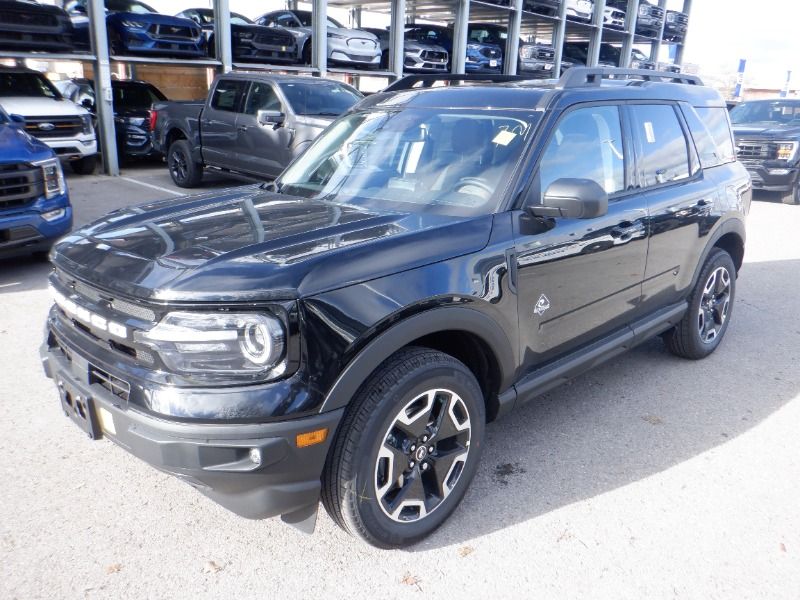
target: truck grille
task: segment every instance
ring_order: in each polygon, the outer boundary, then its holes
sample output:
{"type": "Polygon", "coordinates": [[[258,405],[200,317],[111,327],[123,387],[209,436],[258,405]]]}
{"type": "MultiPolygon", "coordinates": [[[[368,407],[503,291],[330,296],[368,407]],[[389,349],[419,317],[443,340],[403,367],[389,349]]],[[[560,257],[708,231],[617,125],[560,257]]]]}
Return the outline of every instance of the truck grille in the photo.
{"type": "Polygon", "coordinates": [[[44,193],[43,179],[41,169],[21,164],[0,165],[0,209],[23,207],[33,202],[44,193]]]}
{"type": "Polygon", "coordinates": [[[197,32],[190,27],[180,25],[154,24],[149,27],[148,31],[153,37],[185,40],[194,39],[198,36],[197,32]]]}
{"type": "Polygon", "coordinates": [[[272,31],[268,32],[260,33],[254,37],[255,43],[265,45],[290,46],[294,46],[294,38],[290,35],[283,34],[282,32],[276,31],[272,31]]]}
{"type": "Polygon", "coordinates": [[[436,61],[445,62],[447,59],[447,52],[438,51],[426,50],[421,53],[421,59],[429,61],[436,61]]]}
{"type": "Polygon", "coordinates": [[[673,24],[679,26],[688,26],[688,16],[683,13],[673,13],[674,17],[673,18],[673,24]]]}
{"type": "Polygon", "coordinates": [[[130,395],[130,384],[127,382],[90,363],[88,368],[89,372],[88,380],[90,385],[95,383],[100,385],[109,391],[115,396],[127,402],[130,395]]]}
{"type": "Polygon", "coordinates": [[[55,15],[46,14],[28,10],[22,11],[12,9],[5,9],[0,15],[0,23],[25,27],[29,26],[44,27],[54,27],[58,26],[58,21],[55,15]]]}
{"type": "Polygon", "coordinates": [[[81,133],[83,129],[83,122],[79,117],[69,116],[38,116],[36,117],[26,117],[25,122],[25,131],[36,138],[43,139],[73,137],[81,133]]]}
{"type": "Polygon", "coordinates": [[[534,50],[535,58],[545,60],[552,60],[554,57],[554,50],[549,48],[538,48],[534,50]]]}
{"type": "Polygon", "coordinates": [[[651,6],[650,9],[650,15],[655,18],[658,19],[662,19],[664,15],[664,11],[662,8],[655,6],[651,6]]]}
{"type": "Polygon", "coordinates": [[[361,38],[351,38],[346,41],[348,47],[355,50],[373,50],[376,48],[376,44],[372,40],[361,38]]]}
{"type": "Polygon", "coordinates": [[[482,48],[480,51],[483,56],[491,59],[500,58],[501,52],[499,48],[482,48]]]}
{"type": "Polygon", "coordinates": [[[775,157],[776,153],[776,149],[775,145],[767,142],[747,140],[742,140],[737,143],[736,150],[737,158],[741,160],[754,159],[771,159],[775,157]]]}

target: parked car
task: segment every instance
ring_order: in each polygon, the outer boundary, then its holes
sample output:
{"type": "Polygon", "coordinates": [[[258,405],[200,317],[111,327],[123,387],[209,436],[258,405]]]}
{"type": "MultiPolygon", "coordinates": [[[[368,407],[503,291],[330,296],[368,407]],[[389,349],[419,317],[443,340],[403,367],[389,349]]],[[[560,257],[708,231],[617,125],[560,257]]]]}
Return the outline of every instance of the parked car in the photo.
{"type": "Polygon", "coordinates": [[[55,151],[60,158],[69,162],[73,171],[80,174],[89,174],[95,171],[97,160],[97,143],[91,114],[83,107],[63,98],[56,88],[43,74],[29,68],[0,66],[0,106],[9,114],[21,115],[25,120],[25,131],[38,138],[55,151]]]}
{"type": "Polygon", "coordinates": [[[664,24],[663,39],[666,41],[679,42],[683,42],[687,31],[689,18],[687,14],[677,11],[667,10],[664,24]]]}
{"type": "MultiPolygon", "coordinates": [[[[420,40],[415,39],[413,35],[414,30],[405,31],[403,50],[403,70],[409,72],[447,72],[450,54],[442,47],[431,43],[424,39],[420,40]]],[[[364,30],[374,34],[379,41],[382,53],[380,66],[385,69],[389,69],[389,57],[390,33],[387,29],[371,28],[364,28],[364,30]]]]}
{"type": "MultiPolygon", "coordinates": [[[[730,118],[732,122],[738,160],[745,166],[750,174],[754,189],[779,192],[785,204],[800,204],[800,154],[798,150],[800,143],[800,100],[789,99],[741,101],[730,110],[730,118]]],[[[721,131],[723,127],[722,122],[714,125],[721,131]]]]}
{"type": "MultiPolygon", "coordinates": [[[[580,42],[568,42],[564,44],[563,55],[569,65],[586,65],[588,54],[588,43],[580,42]]],[[[598,62],[598,66],[611,67],[619,67],[621,60],[621,48],[608,43],[602,43],[600,47],[598,62]]],[[[646,55],[634,47],[631,52],[631,60],[629,66],[634,69],[655,69],[655,62],[650,60],[646,55]]]]}
{"type": "MultiPolygon", "coordinates": [[[[191,20],[160,14],[148,5],[138,0],[105,0],[106,20],[109,50],[112,55],[149,55],[179,57],[202,57],[206,55],[206,40],[199,26],[191,20]]],[[[65,9],[72,18],[76,39],[81,48],[89,48],[88,0],[71,0],[65,4],[65,9]]]]}
{"type": "Polygon", "coordinates": [[[682,73],[682,67],[673,63],[658,63],[657,69],[663,71],[674,73],[682,73]]]}
{"type": "Polygon", "coordinates": [[[530,43],[520,43],[519,50],[518,73],[522,75],[530,75],[548,78],[553,76],[554,57],[555,53],[554,49],[550,44],[530,43]]]}
{"type": "Polygon", "coordinates": [[[560,0],[523,0],[523,10],[549,16],[558,16],[561,3],[560,0]]]}
{"type": "Polygon", "coordinates": [[[45,256],[56,239],[68,232],[72,224],[72,212],[66,184],[59,159],[47,145],[27,133],[24,128],[24,116],[8,114],[0,108],[0,258],[25,254],[37,253],[45,256]]]}
{"type": "Polygon", "coordinates": [[[505,59],[506,46],[508,35],[506,26],[491,23],[468,23],[468,37],[465,70],[469,72],[492,72],[501,73],[505,59]]]}
{"type": "MultiPolygon", "coordinates": [[[[235,61],[295,62],[297,55],[297,44],[294,37],[290,32],[279,27],[265,27],[256,25],[245,16],[230,12],[232,56],[235,61]]],[[[191,8],[180,12],[176,16],[192,20],[200,26],[206,38],[209,56],[216,56],[216,41],[214,29],[214,11],[210,8],[191,8]]]]}
{"type": "Polygon", "coordinates": [[[636,25],[636,34],[657,39],[661,34],[662,24],[664,20],[664,9],[645,0],[640,0],[636,25]]]}
{"type": "Polygon", "coordinates": [[[45,5],[29,0],[0,0],[0,49],[12,51],[16,50],[62,52],[73,51],[72,26],[69,17],[60,7],[45,5]]]}
{"type": "MultiPolygon", "coordinates": [[[[478,41],[481,36],[474,27],[468,35],[468,40],[465,59],[465,71],[469,73],[500,73],[502,69],[502,54],[504,50],[499,44],[478,41]]],[[[424,24],[414,24],[408,26],[407,36],[439,45],[449,53],[452,63],[453,35],[452,28],[438,25],[424,24]]],[[[451,65],[447,65],[450,71],[451,65]]]]}
{"type": "MultiPolygon", "coordinates": [[[[152,108],[153,104],[166,101],[166,96],[156,87],[148,82],[132,80],[115,80],[111,81],[117,149],[122,160],[160,156],[158,152],[153,149],[151,135],[153,116],[152,108]]],[[[93,81],[89,79],[71,79],[57,85],[62,95],[76,103],[85,106],[94,116],[96,100],[93,81]]]]}
{"type": "MultiPolygon", "coordinates": [[[[381,52],[379,41],[373,34],[363,30],[346,28],[333,18],[327,17],[327,41],[328,61],[341,64],[372,67],[376,68],[380,66],[381,52]]],[[[311,64],[312,32],[312,15],[311,11],[295,10],[279,10],[264,14],[256,20],[256,24],[268,27],[279,27],[289,30],[295,37],[297,44],[297,59],[306,64],[311,64]]]]}
{"type": "Polygon", "coordinates": [[[588,22],[592,20],[594,9],[594,0],[565,0],[566,4],[566,15],[568,19],[584,22],[588,22]]]}
{"type": "MultiPolygon", "coordinates": [[[[609,3],[607,3],[604,9],[603,20],[603,26],[607,28],[622,30],[625,28],[626,14],[626,9],[620,9],[609,3]]],[[[627,5],[626,0],[624,0],[627,5]]]]}
{"type": "Polygon", "coordinates": [[[222,75],[216,78],[205,102],[168,102],[155,104],[153,108],[153,148],[166,155],[169,172],[175,184],[181,187],[195,187],[200,183],[204,168],[263,179],[274,178],[319,135],[324,128],[363,97],[361,93],[346,84],[319,78],[241,72],[222,75]]]}
{"type": "MultiPolygon", "coordinates": [[[[327,130],[272,185],[231,189],[119,210],[60,241],[52,251],[54,296],[41,353],[45,373],[57,383],[61,409],[92,439],[107,438],[163,471],[176,475],[223,506],[250,519],[276,516],[307,531],[313,530],[320,498],[335,522],[355,536],[382,548],[419,542],[446,521],[460,503],[479,465],[488,422],[509,413],[542,393],[659,334],[672,354],[689,359],[704,359],[722,344],[735,306],[737,278],[743,259],[751,189],[748,172],[733,156],[730,128],[715,129],[728,118],[720,93],[683,74],[671,82],[646,81],[620,70],[614,82],[596,80],[596,70],[574,68],[559,82],[545,85],[489,84],[476,74],[469,90],[446,86],[410,90],[419,74],[366,98],[327,130]]],[[[654,372],[660,359],[648,353],[654,372]]],[[[81,461],[77,447],[68,457],[81,461]]]]}

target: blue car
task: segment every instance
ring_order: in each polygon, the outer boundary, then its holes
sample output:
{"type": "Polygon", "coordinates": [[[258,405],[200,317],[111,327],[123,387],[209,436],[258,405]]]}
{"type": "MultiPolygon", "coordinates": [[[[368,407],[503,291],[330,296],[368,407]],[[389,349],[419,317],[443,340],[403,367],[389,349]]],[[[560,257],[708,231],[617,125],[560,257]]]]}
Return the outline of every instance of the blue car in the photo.
{"type": "Polygon", "coordinates": [[[72,210],[60,161],[49,147],[24,131],[24,118],[17,115],[11,117],[0,108],[0,257],[4,257],[35,253],[46,254],[55,241],[70,230],[72,225],[72,210]]]}
{"type": "MultiPolygon", "coordinates": [[[[503,63],[503,50],[499,45],[478,40],[470,36],[466,47],[465,68],[466,73],[502,73],[503,63]]],[[[421,42],[426,42],[443,47],[449,54],[452,61],[453,35],[453,29],[449,27],[426,24],[407,25],[406,36],[421,42]]],[[[448,63],[448,69],[452,66],[448,63]]]]}
{"type": "MultiPolygon", "coordinates": [[[[137,0],[105,0],[106,18],[109,48],[111,55],[139,55],[162,56],[190,58],[207,56],[207,42],[200,25],[189,19],[160,14],[146,4],[137,0]]],[[[89,49],[88,12],[88,0],[72,0],[65,5],[65,9],[72,19],[76,46],[82,49],[89,49]]]]}

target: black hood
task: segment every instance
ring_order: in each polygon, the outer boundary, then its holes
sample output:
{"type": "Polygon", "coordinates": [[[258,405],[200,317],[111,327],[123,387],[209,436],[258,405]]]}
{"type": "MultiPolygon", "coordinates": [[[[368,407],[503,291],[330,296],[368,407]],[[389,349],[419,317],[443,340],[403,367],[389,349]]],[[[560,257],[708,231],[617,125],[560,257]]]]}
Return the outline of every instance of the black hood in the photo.
{"type": "Polygon", "coordinates": [[[157,300],[228,301],[291,299],[318,293],[481,250],[489,240],[492,215],[468,218],[424,214],[386,213],[272,193],[252,185],[174,200],[168,200],[117,211],[70,234],[55,246],[52,260],[57,267],[97,287],[137,298],[157,300]]]}
{"type": "Polygon", "coordinates": [[[783,124],[771,122],[758,122],[743,124],[733,124],[734,137],[739,138],[751,138],[755,137],[764,139],[793,141],[800,140],[800,126],[796,124],[783,124]]]}

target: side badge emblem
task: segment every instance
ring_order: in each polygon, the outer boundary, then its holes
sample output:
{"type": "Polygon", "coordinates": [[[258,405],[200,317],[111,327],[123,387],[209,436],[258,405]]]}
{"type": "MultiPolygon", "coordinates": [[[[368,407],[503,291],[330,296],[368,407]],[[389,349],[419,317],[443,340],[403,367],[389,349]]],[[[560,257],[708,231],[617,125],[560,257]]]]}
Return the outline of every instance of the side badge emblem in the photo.
{"type": "Polygon", "coordinates": [[[534,309],[534,314],[541,316],[549,309],[551,305],[549,300],[545,294],[542,294],[539,298],[534,309]]]}

